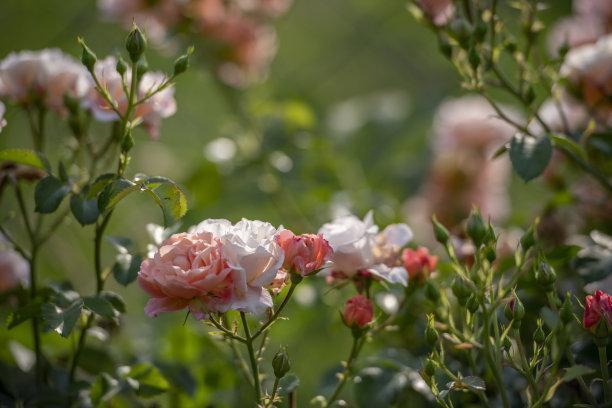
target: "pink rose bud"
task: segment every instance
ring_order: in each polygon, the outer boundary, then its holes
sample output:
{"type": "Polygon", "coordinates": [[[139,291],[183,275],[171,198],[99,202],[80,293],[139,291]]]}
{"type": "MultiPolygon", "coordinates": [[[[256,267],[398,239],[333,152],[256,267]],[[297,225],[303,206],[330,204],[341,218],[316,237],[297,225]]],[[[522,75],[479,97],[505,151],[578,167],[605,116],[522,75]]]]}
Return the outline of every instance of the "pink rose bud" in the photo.
{"type": "Polygon", "coordinates": [[[404,266],[408,273],[411,280],[413,279],[422,280],[426,277],[426,274],[431,273],[436,268],[437,262],[437,256],[430,256],[428,249],[424,247],[419,247],[415,250],[408,248],[403,250],[402,259],[404,266]]]}
{"type": "Polygon", "coordinates": [[[363,328],[372,322],[373,318],[373,306],[370,300],[366,297],[362,295],[356,295],[346,301],[342,316],[345,324],[350,327],[363,328]]]}
{"type": "Polygon", "coordinates": [[[603,317],[606,320],[609,327],[612,327],[612,297],[600,290],[597,290],[594,294],[586,296],[585,301],[585,306],[583,320],[583,325],[585,329],[594,329],[603,317]]]}
{"type": "Polygon", "coordinates": [[[282,230],[276,237],[276,241],[283,251],[285,255],[283,267],[287,270],[295,272],[302,276],[309,275],[322,268],[325,263],[331,258],[333,251],[327,240],[321,235],[309,234],[295,235],[289,230],[282,230]]]}

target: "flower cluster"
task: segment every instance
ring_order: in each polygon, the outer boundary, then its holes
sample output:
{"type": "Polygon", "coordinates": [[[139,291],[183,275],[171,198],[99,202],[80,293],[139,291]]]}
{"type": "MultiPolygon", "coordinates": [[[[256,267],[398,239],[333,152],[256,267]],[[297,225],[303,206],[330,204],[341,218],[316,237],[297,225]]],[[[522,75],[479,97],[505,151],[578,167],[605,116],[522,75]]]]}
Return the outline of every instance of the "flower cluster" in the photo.
{"type": "MultiPolygon", "coordinates": [[[[117,114],[96,88],[91,75],[81,63],[57,49],[46,49],[39,51],[24,51],[10,54],[0,62],[0,97],[25,107],[38,106],[54,112],[63,117],[67,116],[69,111],[66,98],[74,100],[93,115],[99,121],[115,121],[119,119],[117,114]]],[[[168,80],[163,74],[156,72],[146,72],[138,83],[138,100],[143,101],[135,107],[134,123],[142,123],[152,138],[158,138],[161,119],[171,116],[176,112],[176,102],[174,98],[174,88],[170,85],[157,92],[158,88],[168,80]]],[[[112,98],[116,109],[125,114],[128,103],[124,89],[129,88],[131,83],[131,72],[119,73],[117,58],[110,56],[95,63],[94,72],[101,86],[112,98]]],[[[4,105],[0,105],[0,130],[5,123],[3,119],[4,105]]]]}
{"type": "Polygon", "coordinates": [[[197,38],[205,44],[208,56],[214,60],[216,73],[220,79],[228,85],[240,87],[265,76],[268,66],[276,52],[276,34],[270,22],[285,13],[291,4],[291,0],[257,0],[253,1],[193,0],[184,1],[174,0],[166,0],[155,2],[149,2],[138,0],[99,0],[99,7],[105,16],[111,19],[120,21],[127,27],[134,21],[144,26],[152,39],[161,42],[169,37],[170,32],[184,31],[191,35],[195,33],[197,38]]]}
{"type": "Polygon", "coordinates": [[[329,243],[333,249],[333,254],[329,263],[325,268],[330,283],[340,280],[368,278],[381,279],[391,283],[399,283],[406,287],[408,280],[408,275],[401,262],[401,248],[411,240],[413,235],[411,230],[406,224],[393,224],[386,227],[383,231],[379,233],[379,227],[373,223],[373,216],[370,211],[362,221],[354,215],[342,216],[329,223],[323,225],[319,232],[329,243]]]}

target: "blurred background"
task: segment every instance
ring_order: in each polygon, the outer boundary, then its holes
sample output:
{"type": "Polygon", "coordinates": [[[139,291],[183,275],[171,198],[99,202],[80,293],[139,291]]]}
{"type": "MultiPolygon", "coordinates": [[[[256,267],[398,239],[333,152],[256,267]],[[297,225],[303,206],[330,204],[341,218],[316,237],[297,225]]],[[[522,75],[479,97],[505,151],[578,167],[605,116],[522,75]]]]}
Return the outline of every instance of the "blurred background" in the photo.
{"type": "MultiPolygon", "coordinates": [[[[438,50],[436,37],[407,12],[404,1],[336,0],[296,0],[288,12],[275,21],[279,48],[266,79],[243,90],[232,90],[220,84],[206,67],[206,58],[197,52],[190,70],[176,81],[177,114],[163,121],[160,140],[150,140],[143,130],[138,130],[130,170],[152,175],[164,175],[178,181],[188,193],[189,209],[180,230],[207,218],[260,219],[301,232],[314,231],[334,216],[349,211],[361,216],[372,208],[378,225],[410,220],[409,200],[421,192],[432,163],[430,136],[436,109],[445,99],[463,94],[456,74],[438,50]]],[[[120,332],[110,327],[112,350],[102,334],[88,343],[89,362],[111,373],[117,363],[139,359],[155,361],[179,388],[158,401],[164,406],[169,400],[181,406],[242,406],[250,391],[233,365],[225,346],[207,335],[203,324],[174,313],[150,319],[142,312],[146,297],[136,284],[124,288],[111,281],[108,288],[121,294],[129,305],[120,332]]],[[[345,298],[341,292],[327,291],[323,280],[310,279],[302,285],[288,311],[289,321],[273,328],[273,343],[266,348],[269,355],[286,344],[301,384],[298,392],[300,407],[333,384],[339,356],[347,355],[351,335],[340,325],[337,311],[345,298]]],[[[81,52],[76,37],[83,36],[99,56],[120,52],[126,32],[120,25],[102,18],[94,0],[1,0],[0,5],[0,58],[15,50],[57,47],[78,58],[81,52]]],[[[82,228],[71,218],[46,247],[40,261],[42,284],[67,277],[81,294],[94,291],[91,227],[82,228]]],[[[148,198],[135,195],[121,203],[107,233],[131,238],[144,254],[149,241],[146,223],[163,223],[159,210],[148,198]]],[[[508,189],[512,211],[498,222],[526,227],[541,210],[551,194],[539,179],[527,185],[513,175],[503,187],[508,189]]],[[[413,341],[424,329],[414,322],[419,311],[417,303],[399,333],[389,336],[386,346],[403,350],[391,358],[418,369],[420,362],[414,356],[427,348],[413,341]]],[[[8,125],[0,135],[0,148],[31,145],[24,113],[11,107],[6,114],[8,125]]],[[[171,46],[152,50],[147,55],[151,69],[171,71],[173,60],[183,49],[171,46]]],[[[49,120],[50,146],[57,158],[62,156],[68,128],[56,118],[49,120]]],[[[73,338],[65,340],[53,333],[44,337],[47,353],[61,357],[73,338]]],[[[571,12],[570,0],[554,2],[554,7],[542,13],[546,21],[571,12]]],[[[9,334],[28,345],[30,329],[24,324],[9,334]]],[[[109,243],[105,249],[106,264],[111,264],[115,252],[109,243]]],[[[421,400],[416,379],[413,406],[421,400]]],[[[94,129],[104,138],[108,128],[100,125],[94,129]]],[[[0,339],[6,344],[9,333],[2,329],[0,339]]],[[[0,355],[10,360],[9,351],[3,346],[0,355]]],[[[3,213],[12,209],[10,201],[2,206],[3,213]]],[[[416,242],[427,242],[427,238],[416,235],[416,242]]],[[[362,355],[374,355],[377,350],[366,350],[362,355]]]]}

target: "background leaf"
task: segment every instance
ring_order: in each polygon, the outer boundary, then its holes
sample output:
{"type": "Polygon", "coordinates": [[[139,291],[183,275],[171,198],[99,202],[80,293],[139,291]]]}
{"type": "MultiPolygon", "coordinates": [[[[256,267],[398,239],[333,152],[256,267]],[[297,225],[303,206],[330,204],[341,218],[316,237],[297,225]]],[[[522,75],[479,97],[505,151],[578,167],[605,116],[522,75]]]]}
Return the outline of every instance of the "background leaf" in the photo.
{"type": "Polygon", "coordinates": [[[524,181],[529,181],[543,173],[552,156],[552,144],[548,137],[535,138],[527,136],[523,134],[516,134],[512,139],[510,145],[510,157],[513,167],[516,172],[524,181]]]}

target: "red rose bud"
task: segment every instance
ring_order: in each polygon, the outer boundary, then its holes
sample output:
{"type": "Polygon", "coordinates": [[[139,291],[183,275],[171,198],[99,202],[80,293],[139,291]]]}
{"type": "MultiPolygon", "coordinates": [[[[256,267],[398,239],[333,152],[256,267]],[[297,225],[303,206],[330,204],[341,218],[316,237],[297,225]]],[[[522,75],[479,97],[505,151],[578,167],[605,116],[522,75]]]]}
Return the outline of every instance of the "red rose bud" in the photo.
{"type": "Polygon", "coordinates": [[[333,251],[327,240],[320,235],[311,234],[295,235],[289,230],[281,230],[276,237],[276,241],[283,251],[285,256],[283,266],[287,271],[291,271],[303,276],[311,274],[322,268],[327,261],[331,258],[333,251]]]}
{"type": "Polygon", "coordinates": [[[349,327],[362,329],[372,322],[373,318],[373,306],[370,300],[366,297],[362,295],[356,295],[346,301],[342,316],[345,324],[349,327]]]}
{"type": "Polygon", "coordinates": [[[408,248],[403,250],[402,257],[403,264],[408,273],[411,280],[415,279],[421,281],[430,273],[434,270],[437,264],[437,257],[429,255],[428,249],[424,247],[420,247],[415,250],[408,248]]]}
{"type": "Polygon", "coordinates": [[[609,327],[612,327],[612,297],[600,290],[591,295],[586,296],[583,320],[583,325],[586,330],[594,330],[598,323],[604,318],[609,327]]]}

